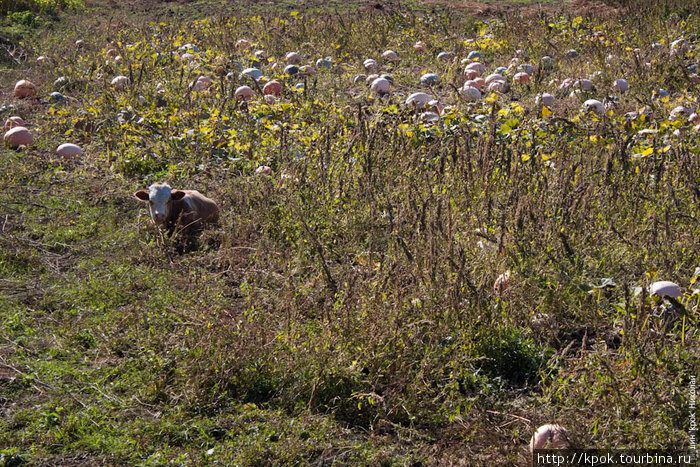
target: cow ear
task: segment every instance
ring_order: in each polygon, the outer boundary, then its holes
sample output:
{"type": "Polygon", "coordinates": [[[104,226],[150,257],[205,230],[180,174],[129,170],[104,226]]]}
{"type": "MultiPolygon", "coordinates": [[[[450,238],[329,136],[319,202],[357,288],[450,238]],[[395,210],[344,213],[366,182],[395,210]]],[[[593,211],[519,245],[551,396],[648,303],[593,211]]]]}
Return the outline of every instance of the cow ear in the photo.
{"type": "Polygon", "coordinates": [[[142,201],[149,201],[149,192],[144,190],[140,190],[135,193],[135,197],[142,201]]]}
{"type": "Polygon", "coordinates": [[[173,190],[171,193],[171,199],[177,201],[183,199],[186,194],[184,191],[180,190],[173,190]]]}

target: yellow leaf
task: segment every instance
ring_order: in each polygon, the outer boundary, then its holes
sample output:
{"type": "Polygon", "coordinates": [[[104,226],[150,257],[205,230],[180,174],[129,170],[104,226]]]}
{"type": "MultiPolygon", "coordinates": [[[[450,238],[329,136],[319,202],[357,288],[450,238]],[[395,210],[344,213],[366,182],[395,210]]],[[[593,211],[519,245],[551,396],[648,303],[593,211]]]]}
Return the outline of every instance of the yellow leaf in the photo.
{"type": "Polygon", "coordinates": [[[641,156],[647,156],[652,154],[653,152],[653,148],[648,148],[640,153],[641,156]]]}
{"type": "Polygon", "coordinates": [[[542,118],[546,118],[554,113],[546,106],[543,106],[542,109],[542,118]]]}

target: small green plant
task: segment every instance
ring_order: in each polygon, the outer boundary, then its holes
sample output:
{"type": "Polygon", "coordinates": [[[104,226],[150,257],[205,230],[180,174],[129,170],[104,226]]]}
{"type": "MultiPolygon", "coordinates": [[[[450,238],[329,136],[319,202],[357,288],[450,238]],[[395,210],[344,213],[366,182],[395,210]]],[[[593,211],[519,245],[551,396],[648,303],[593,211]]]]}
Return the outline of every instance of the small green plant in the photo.
{"type": "Polygon", "coordinates": [[[20,450],[16,448],[12,448],[8,449],[4,449],[0,450],[0,467],[17,467],[28,463],[27,459],[21,455],[20,450]]]}
{"type": "Polygon", "coordinates": [[[483,355],[484,359],[480,366],[490,377],[516,385],[521,385],[535,382],[538,376],[538,372],[544,369],[546,361],[545,351],[524,335],[518,328],[507,328],[496,332],[490,330],[480,335],[480,340],[475,349],[477,355],[483,355]]]}
{"type": "Polygon", "coordinates": [[[42,25],[41,17],[35,14],[31,11],[16,11],[8,14],[7,18],[11,24],[18,24],[33,28],[37,27],[42,25]]]}

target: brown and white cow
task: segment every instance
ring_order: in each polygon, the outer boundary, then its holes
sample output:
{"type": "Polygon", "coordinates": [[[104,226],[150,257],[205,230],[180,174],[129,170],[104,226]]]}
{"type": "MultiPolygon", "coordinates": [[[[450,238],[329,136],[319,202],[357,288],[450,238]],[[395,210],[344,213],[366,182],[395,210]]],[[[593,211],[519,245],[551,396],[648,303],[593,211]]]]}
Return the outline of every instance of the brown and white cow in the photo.
{"type": "Polygon", "coordinates": [[[219,217],[219,209],[215,201],[194,190],[174,190],[167,184],[153,184],[147,190],[140,190],[135,193],[136,198],[144,202],[148,202],[152,220],[158,226],[173,230],[177,226],[196,229],[201,227],[206,223],[216,223],[219,217]]]}

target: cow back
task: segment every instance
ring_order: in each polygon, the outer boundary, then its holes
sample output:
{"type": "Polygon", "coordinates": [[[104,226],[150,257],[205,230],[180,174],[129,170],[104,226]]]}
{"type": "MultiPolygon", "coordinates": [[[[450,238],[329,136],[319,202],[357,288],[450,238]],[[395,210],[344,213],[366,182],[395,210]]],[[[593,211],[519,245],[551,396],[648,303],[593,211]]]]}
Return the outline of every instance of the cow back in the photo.
{"type": "Polygon", "coordinates": [[[186,195],[182,200],[185,204],[184,210],[191,219],[191,222],[213,223],[218,221],[219,215],[219,209],[217,205],[214,201],[195,190],[185,190],[186,195]]]}

